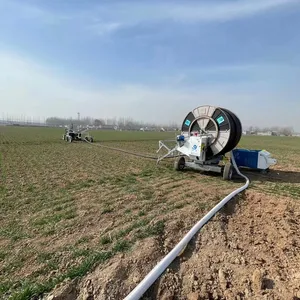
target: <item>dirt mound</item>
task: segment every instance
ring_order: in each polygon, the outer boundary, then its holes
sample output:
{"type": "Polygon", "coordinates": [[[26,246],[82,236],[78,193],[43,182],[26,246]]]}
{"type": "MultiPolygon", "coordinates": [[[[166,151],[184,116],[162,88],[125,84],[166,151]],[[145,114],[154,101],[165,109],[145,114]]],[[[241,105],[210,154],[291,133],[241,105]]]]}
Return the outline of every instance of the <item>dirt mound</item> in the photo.
{"type": "MultiPolygon", "coordinates": [[[[144,296],[144,299],[254,299],[300,299],[300,237],[298,233],[300,229],[300,204],[287,198],[267,196],[261,193],[248,191],[238,204],[236,199],[225,208],[210,222],[204,227],[199,235],[194,238],[180,258],[176,259],[168,269],[144,296]]],[[[173,222],[166,225],[163,237],[157,238],[149,238],[138,243],[130,253],[120,255],[115,257],[106,264],[99,267],[86,277],[79,283],[75,282],[66,284],[72,294],[69,299],[87,299],[91,300],[114,299],[123,299],[184,235],[190,227],[188,218],[178,214],[173,222]]],[[[57,289],[48,299],[66,299],[66,294],[61,298],[57,289]]]]}

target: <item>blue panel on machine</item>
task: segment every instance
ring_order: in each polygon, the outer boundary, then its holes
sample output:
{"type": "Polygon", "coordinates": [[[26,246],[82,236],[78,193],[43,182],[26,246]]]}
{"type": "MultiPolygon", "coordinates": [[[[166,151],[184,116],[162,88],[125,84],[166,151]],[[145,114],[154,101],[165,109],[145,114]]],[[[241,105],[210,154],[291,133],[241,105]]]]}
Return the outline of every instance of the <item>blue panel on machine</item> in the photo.
{"type": "Polygon", "coordinates": [[[191,121],[187,119],[185,122],[185,125],[188,126],[191,124],[191,121]]]}
{"type": "Polygon", "coordinates": [[[182,135],[178,135],[177,137],[177,141],[184,141],[185,139],[186,138],[182,135]]]}
{"type": "Polygon", "coordinates": [[[217,119],[218,124],[222,124],[225,120],[223,116],[221,116],[218,118],[217,119]]]}
{"type": "Polygon", "coordinates": [[[239,149],[235,149],[231,152],[233,152],[234,158],[238,167],[246,167],[256,169],[258,166],[258,158],[259,152],[262,150],[255,150],[239,149]]]}

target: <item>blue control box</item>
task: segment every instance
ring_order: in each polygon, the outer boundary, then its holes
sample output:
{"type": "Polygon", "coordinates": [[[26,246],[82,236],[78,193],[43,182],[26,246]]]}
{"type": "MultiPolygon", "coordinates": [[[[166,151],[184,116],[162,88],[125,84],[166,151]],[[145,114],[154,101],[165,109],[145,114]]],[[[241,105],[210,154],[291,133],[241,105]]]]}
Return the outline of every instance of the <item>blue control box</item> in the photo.
{"type": "Polygon", "coordinates": [[[256,150],[238,149],[234,149],[232,152],[234,156],[234,158],[238,167],[246,167],[254,169],[258,169],[259,153],[262,151],[260,150],[256,150]]]}

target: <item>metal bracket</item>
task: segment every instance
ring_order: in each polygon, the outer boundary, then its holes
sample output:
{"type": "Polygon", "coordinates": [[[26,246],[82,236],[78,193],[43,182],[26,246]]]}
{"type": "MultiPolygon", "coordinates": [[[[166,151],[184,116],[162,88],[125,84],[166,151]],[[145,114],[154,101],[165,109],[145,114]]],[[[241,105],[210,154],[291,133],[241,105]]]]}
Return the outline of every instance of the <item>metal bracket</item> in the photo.
{"type": "Polygon", "coordinates": [[[222,168],[220,166],[212,164],[198,164],[194,162],[187,162],[185,163],[186,167],[196,170],[201,171],[210,171],[220,173],[222,172],[222,168]]]}
{"type": "Polygon", "coordinates": [[[174,157],[177,155],[173,155],[177,152],[178,146],[177,144],[174,148],[170,149],[165,143],[166,142],[175,142],[175,140],[163,140],[165,141],[160,140],[159,143],[159,148],[156,152],[158,153],[163,149],[167,150],[167,152],[166,154],[159,157],[158,156],[157,163],[157,164],[162,160],[168,157],[174,157]]]}

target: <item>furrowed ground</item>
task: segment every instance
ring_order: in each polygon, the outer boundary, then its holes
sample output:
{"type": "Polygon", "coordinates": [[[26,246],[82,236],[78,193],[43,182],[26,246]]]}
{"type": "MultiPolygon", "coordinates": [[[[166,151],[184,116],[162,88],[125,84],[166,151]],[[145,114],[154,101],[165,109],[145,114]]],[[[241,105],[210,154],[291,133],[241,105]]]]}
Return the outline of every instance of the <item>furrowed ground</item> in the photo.
{"type": "MultiPolygon", "coordinates": [[[[73,291],[76,297],[87,287],[75,280],[82,278],[96,269],[97,274],[109,274],[120,281],[113,289],[104,279],[98,283],[108,290],[102,293],[95,283],[93,297],[101,299],[101,294],[109,293],[112,299],[122,299],[208,210],[242,183],[240,179],[226,183],[218,176],[201,174],[190,171],[174,172],[172,159],[157,166],[155,161],[144,159],[98,147],[97,143],[145,154],[155,155],[159,139],[174,138],[175,133],[111,132],[93,132],[96,142],[93,146],[82,142],[67,143],[61,140],[62,130],[45,128],[0,127],[0,161],[1,165],[0,184],[0,296],[4,299],[28,299],[45,294],[62,282],[75,282],[81,289],[73,291]],[[148,261],[147,267],[141,265],[134,258],[148,261]],[[133,268],[137,273],[137,278],[128,279],[133,268]],[[129,271],[119,270],[121,260],[129,271]],[[115,265],[113,272],[108,268],[115,265]]],[[[300,139],[284,137],[243,137],[240,147],[269,150],[279,162],[268,175],[246,172],[252,179],[249,191],[241,197],[240,212],[232,211],[232,219],[222,220],[217,223],[209,223],[193,247],[187,250],[188,256],[183,257],[184,263],[174,266],[145,296],[151,299],[162,298],[169,293],[177,299],[184,299],[192,292],[205,299],[230,299],[225,290],[242,299],[256,295],[266,295],[275,298],[291,288],[283,282],[291,282],[291,276],[297,273],[297,252],[300,242],[293,238],[299,233],[300,165],[300,139]],[[281,257],[287,258],[285,267],[295,271],[292,275],[287,274],[278,279],[272,278],[275,287],[268,286],[260,291],[255,291],[253,274],[256,270],[259,245],[269,245],[259,239],[270,242],[287,238],[278,249],[275,242],[271,248],[261,248],[264,272],[275,274],[280,267],[281,257]],[[222,252],[214,255],[221,256],[228,251],[241,261],[247,257],[248,262],[237,264],[236,269],[231,266],[226,267],[223,276],[219,269],[225,265],[221,260],[212,262],[216,269],[202,274],[205,262],[211,257],[209,253],[218,250],[222,252]],[[248,270],[251,288],[248,293],[243,285],[237,290],[240,269],[248,270]],[[269,262],[271,252],[278,257],[277,267],[273,270],[274,263],[269,262]],[[232,243],[239,236],[239,246],[233,248],[232,243]],[[222,288],[222,277],[231,282],[222,288]],[[217,240],[216,245],[211,244],[211,236],[217,240]],[[239,247],[248,251],[239,253],[239,247]],[[196,276],[189,281],[186,276],[196,276]],[[232,274],[227,270],[234,270],[236,274],[232,274]],[[267,228],[277,228],[279,232],[267,228]],[[203,253],[201,259],[196,255],[203,253]],[[212,277],[206,279],[207,273],[212,277]],[[253,238],[257,232],[257,239],[253,238]]],[[[297,297],[298,289],[293,287],[290,297],[297,297]]]]}

